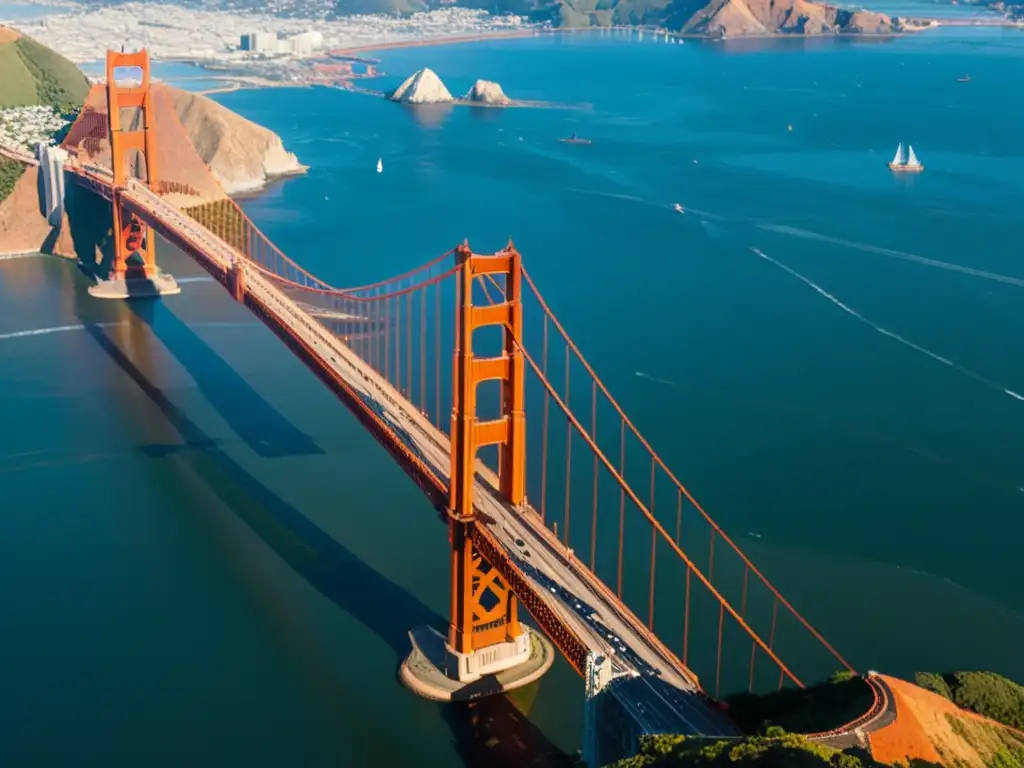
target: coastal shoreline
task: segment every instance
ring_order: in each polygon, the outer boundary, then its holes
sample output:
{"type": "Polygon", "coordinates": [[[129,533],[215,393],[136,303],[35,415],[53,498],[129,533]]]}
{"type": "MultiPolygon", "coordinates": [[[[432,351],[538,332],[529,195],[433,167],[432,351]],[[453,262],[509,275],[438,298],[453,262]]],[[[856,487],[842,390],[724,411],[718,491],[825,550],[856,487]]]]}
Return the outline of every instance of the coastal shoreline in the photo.
{"type": "MultiPolygon", "coordinates": [[[[576,34],[592,34],[606,32],[624,32],[643,33],[682,40],[694,40],[712,42],[744,40],[787,39],[800,40],[827,40],[886,39],[910,36],[945,24],[944,20],[920,18],[914,21],[925,22],[922,26],[897,32],[885,33],[860,33],[842,32],[834,34],[820,34],[810,35],[790,33],[767,33],[718,38],[704,34],[676,32],[641,26],[600,26],[569,28],[536,27],[526,30],[501,33],[430,38],[408,41],[384,42],[380,44],[368,44],[331,50],[325,53],[334,56],[345,56],[406,48],[450,45],[510,39],[519,39],[576,34]]],[[[989,26],[1014,26],[1011,24],[997,24],[994,20],[989,26]]]]}
{"type": "MultiPolygon", "coordinates": [[[[640,26],[621,26],[565,28],[535,27],[520,30],[480,34],[431,37],[412,40],[384,41],[332,49],[324,52],[326,56],[341,57],[411,48],[432,47],[556,36],[613,32],[643,33],[684,41],[718,42],[744,40],[873,40],[901,38],[947,24],[941,19],[918,19],[927,23],[915,28],[891,33],[845,33],[809,35],[789,33],[774,33],[743,35],[719,38],[704,34],[675,32],[640,26]]],[[[307,82],[279,82],[252,75],[211,75],[210,79],[223,80],[227,85],[199,92],[206,95],[244,90],[281,87],[309,87],[318,84],[307,82]]],[[[200,67],[206,67],[204,60],[175,57],[166,59],[153,58],[157,61],[190,63],[200,67]]]]}
{"type": "MultiPolygon", "coordinates": [[[[927,23],[915,28],[891,33],[845,33],[810,35],[787,33],[773,33],[727,37],[713,37],[705,34],[674,32],[639,26],[621,26],[566,28],[534,27],[512,31],[481,34],[436,37],[356,45],[326,51],[325,55],[331,57],[344,57],[402,49],[432,47],[578,34],[596,34],[608,32],[644,33],[681,41],[698,41],[710,43],[775,40],[864,40],[873,42],[905,37],[942,26],[942,21],[919,19],[927,23]]],[[[340,78],[346,85],[311,82],[282,82],[249,75],[230,76],[218,75],[209,78],[224,81],[226,85],[197,92],[206,96],[245,90],[258,90],[268,88],[302,88],[323,86],[378,96],[374,89],[353,87],[350,83],[362,77],[340,78]]],[[[521,102],[499,106],[521,107],[547,107],[565,108],[565,105],[550,105],[542,103],[521,102]]],[[[162,60],[191,63],[201,67],[205,66],[202,60],[189,60],[176,58],[162,60]]],[[[475,104],[473,106],[498,106],[475,104]]]]}
{"type": "MultiPolygon", "coordinates": [[[[701,33],[671,31],[652,27],[638,26],[603,26],[564,28],[536,25],[520,29],[461,35],[451,35],[361,44],[330,49],[323,53],[328,57],[353,57],[363,54],[411,48],[431,47],[578,34],[634,33],[666,38],[679,42],[735,43],[744,41],[795,40],[807,41],[814,40],[878,42],[902,38],[946,26],[977,26],[1020,27],[1024,24],[1004,18],[976,18],[961,20],[922,17],[905,20],[912,25],[899,31],[881,33],[867,32],[844,32],[808,35],[782,32],[717,37],[701,33]]],[[[197,92],[206,96],[244,90],[257,90],[267,88],[301,88],[333,84],[310,81],[275,81],[253,74],[211,75],[210,79],[223,81],[224,85],[197,92]]],[[[206,60],[177,57],[162,58],[154,57],[155,61],[189,63],[202,68],[210,66],[206,60]]],[[[372,89],[359,89],[337,83],[332,86],[344,90],[372,92],[372,89]]],[[[338,78],[348,84],[363,77],[338,78]]]]}

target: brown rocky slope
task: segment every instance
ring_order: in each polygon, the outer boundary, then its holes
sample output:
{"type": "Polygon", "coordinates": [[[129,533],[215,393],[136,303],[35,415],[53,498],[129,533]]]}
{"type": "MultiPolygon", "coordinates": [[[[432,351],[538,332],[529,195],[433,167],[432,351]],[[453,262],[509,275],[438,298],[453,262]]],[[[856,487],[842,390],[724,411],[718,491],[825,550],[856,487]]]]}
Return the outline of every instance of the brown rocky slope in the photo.
{"type": "Polygon", "coordinates": [[[782,35],[802,35],[807,36],[849,34],[865,34],[886,35],[903,31],[900,22],[885,14],[868,11],[850,11],[831,5],[803,0],[713,0],[681,22],[681,32],[719,37],[782,35]]]}
{"type": "MultiPolygon", "coordinates": [[[[276,177],[304,172],[307,168],[300,164],[295,156],[284,149],[281,139],[275,133],[240,116],[207,97],[187,92],[156,82],[152,87],[156,128],[158,177],[163,181],[175,181],[191,187],[202,200],[211,200],[229,194],[257,189],[276,177]]],[[[103,85],[95,85],[87,98],[81,116],[62,145],[84,160],[106,168],[110,168],[110,149],[106,126],[106,95],[103,85]]],[[[142,127],[139,110],[122,110],[122,122],[134,128],[142,127]]],[[[187,201],[172,201],[186,206],[187,201]]]]}
{"type": "Polygon", "coordinates": [[[42,252],[74,258],[75,254],[66,214],[59,228],[52,228],[40,211],[40,201],[38,168],[29,166],[25,170],[6,199],[0,202],[0,254],[42,252]]]}
{"type": "Polygon", "coordinates": [[[161,86],[166,92],[193,146],[221,185],[229,194],[260,188],[273,178],[305,172],[306,166],[301,165],[295,155],[286,151],[280,138],[277,134],[244,118],[209,98],[167,86],[161,86]]]}

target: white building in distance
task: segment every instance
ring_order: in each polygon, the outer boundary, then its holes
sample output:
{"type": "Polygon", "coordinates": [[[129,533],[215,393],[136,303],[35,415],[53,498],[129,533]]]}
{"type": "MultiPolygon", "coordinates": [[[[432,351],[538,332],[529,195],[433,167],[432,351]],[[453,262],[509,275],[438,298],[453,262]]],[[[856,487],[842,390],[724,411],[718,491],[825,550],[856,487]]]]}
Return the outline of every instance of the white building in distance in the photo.
{"type": "Polygon", "coordinates": [[[256,54],[267,55],[308,55],[323,48],[323,34],[317,31],[312,31],[298,34],[284,39],[279,39],[276,33],[256,32],[241,35],[240,44],[240,50],[256,54]]]}
{"type": "Polygon", "coordinates": [[[254,32],[241,35],[240,46],[241,50],[254,53],[275,54],[279,52],[278,41],[276,33],[260,32],[254,32]]]}
{"type": "Polygon", "coordinates": [[[286,40],[291,46],[290,52],[299,55],[307,55],[319,50],[323,47],[323,35],[317,31],[312,31],[293,36],[286,40]]]}

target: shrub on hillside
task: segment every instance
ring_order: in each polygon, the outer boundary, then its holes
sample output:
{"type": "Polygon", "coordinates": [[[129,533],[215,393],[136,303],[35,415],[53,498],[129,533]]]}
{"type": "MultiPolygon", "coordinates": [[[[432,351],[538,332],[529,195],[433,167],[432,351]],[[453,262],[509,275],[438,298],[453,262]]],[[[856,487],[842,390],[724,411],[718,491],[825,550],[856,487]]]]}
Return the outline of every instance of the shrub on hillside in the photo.
{"type": "Polygon", "coordinates": [[[965,708],[1009,726],[1024,730],[1024,687],[994,672],[982,671],[962,671],[940,675],[935,673],[918,673],[915,680],[923,687],[948,698],[960,707],[965,708]]]}
{"type": "Polygon", "coordinates": [[[612,768],[723,768],[735,766],[745,768],[878,768],[881,764],[874,761],[863,750],[842,752],[811,742],[799,735],[786,733],[780,729],[772,728],[773,736],[752,736],[741,739],[719,740],[662,735],[641,737],[639,754],[616,763],[612,768]]]}
{"type": "Polygon", "coordinates": [[[952,693],[948,685],[941,674],[929,672],[917,672],[915,678],[917,685],[925,689],[942,696],[952,701],[952,693]]]}

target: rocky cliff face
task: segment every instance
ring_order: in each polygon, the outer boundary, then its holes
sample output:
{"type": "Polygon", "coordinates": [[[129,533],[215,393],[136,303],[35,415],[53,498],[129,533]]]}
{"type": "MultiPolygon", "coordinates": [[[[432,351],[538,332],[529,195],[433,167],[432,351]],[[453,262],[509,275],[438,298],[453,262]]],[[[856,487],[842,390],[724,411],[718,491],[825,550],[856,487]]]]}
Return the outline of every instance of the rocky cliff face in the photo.
{"type": "MultiPolygon", "coordinates": [[[[842,10],[824,3],[807,0],[668,0],[493,0],[485,5],[481,0],[465,0],[466,4],[498,11],[524,14],[536,21],[543,21],[559,27],[596,27],[614,25],[638,25],[658,27],[688,34],[712,37],[788,35],[882,34],[914,30],[920,27],[903,28],[902,24],[883,14],[842,10]]],[[[1024,0],[1011,0],[1023,9],[1024,0]]],[[[1008,2],[1004,0],[981,0],[987,3],[1008,2]]]]}
{"type": "Polygon", "coordinates": [[[76,256],[66,213],[59,228],[52,227],[40,211],[39,170],[31,166],[26,168],[6,199],[0,202],[0,253],[15,253],[44,252],[71,258],[76,256]]]}
{"type": "Polygon", "coordinates": [[[729,37],[785,34],[802,35],[873,34],[891,34],[901,30],[899,22],[884,14],[866,11],[848,11],[830,5],[802,0],[713,0],[709,4],[697,11],[682,24],[681,30],[686,33],[705,34],[711,37],[729,37]]]}
{"type": "Polygon", "coordinates": [[[389,97],[393,101],[410,104],[430,104],[449,103],[453,101],[453,97],[438,76],[430,68],[423,68],[403,82],[389,97]]]}
{"type": "Polygon", "coordinates": [[[491,105],[507,105],[511,103],[509,98],[505,95],[500,85],[495,82],[483,80],[477,80],[465,97],[466,101],[481,103],[491,105]]]}
{"type": "MultiPolygon", "coordinates": [[[[189,192],[173,193],[169,199],[172,204],[186,207],[223,198],[225,192],[234,193],[261,188],[270,178],[306,171],[295,156],[285,150],[279,137],[271,131],[245,119],[207,97],[191,94],[161,83],[153,83],[152,88],[157,140],[156,155],[158,180],[184,183],[189,192]]],[[[107,168],[111,168],[110,147],[106,129],[107,109],[104,85],[95,85],[86,99],[81,116],[72,127],[62,145],[81,160],[107,168]]],[[[142,128],[140,110],[122,109],[122,124],[133,130],[142,128]]]]}
{"type": "Polygon", "coordinates": [[[226,192],[230,194],[261,188],[272,178],[304,172],[307,168],[300,163],[295,155],[286,151],[280,138],[275,133],[240,116],[209,98],[165,86],[176,113],[196,151],[226,192]]]}

